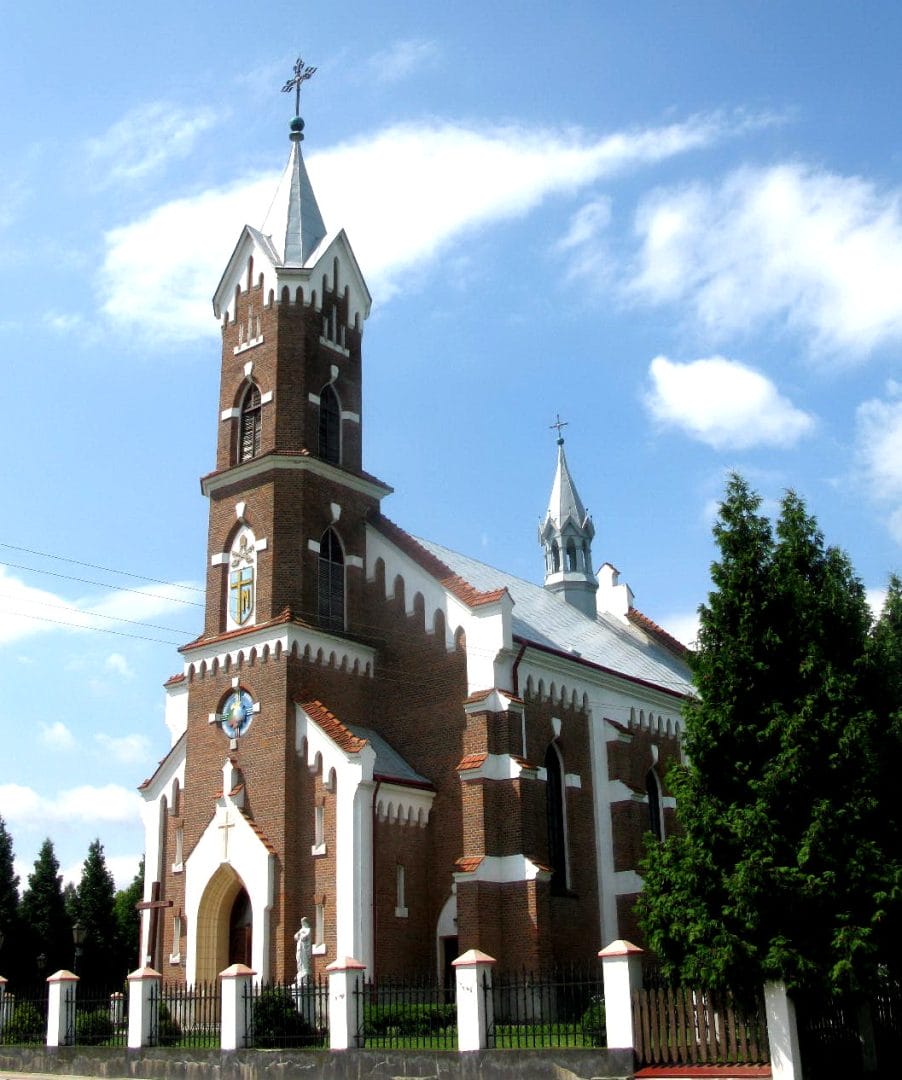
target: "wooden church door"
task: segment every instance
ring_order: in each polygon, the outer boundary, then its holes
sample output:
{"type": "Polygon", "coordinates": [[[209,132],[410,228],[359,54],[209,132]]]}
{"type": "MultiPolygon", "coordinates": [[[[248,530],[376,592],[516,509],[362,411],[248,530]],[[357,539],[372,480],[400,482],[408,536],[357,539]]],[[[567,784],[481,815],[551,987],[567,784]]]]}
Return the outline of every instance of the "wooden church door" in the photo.
{"type": "Polygon", "coordinates": [[[238,963],[251,967],[252,945],[252,910],[250,900],[247,892],[243,887],[236,897],[231,910],[229,928],[229,965],[238,963]]]}

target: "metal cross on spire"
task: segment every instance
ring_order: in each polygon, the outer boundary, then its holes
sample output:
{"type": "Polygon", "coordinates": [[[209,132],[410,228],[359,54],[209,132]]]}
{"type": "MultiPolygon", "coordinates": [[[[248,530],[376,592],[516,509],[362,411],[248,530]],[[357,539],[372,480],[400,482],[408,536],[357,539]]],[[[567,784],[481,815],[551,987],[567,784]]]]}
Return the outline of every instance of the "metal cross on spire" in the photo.
{"type": "Polygon", "coordinates": [[[304,67],[304,63],[301,57],[299,56],[294,66],[294,73],[293,78],[289,79],[282,88],[282,92],[290,92],[293,88],[295,91],[295,115],[300,116],[300,104],[299,106],[301,85],[315,74],[317,68],[312,66],[304,67]]]}
{"type": "Polygon", "coordinates": [[[562,421],[558,412],[556,415],[556,421],[549,427],[553,429],[557,429],[558,435],[558,443],[559,445],[563,444],[563,438],[561,432],[564,427],[568,426],[568,422],[562,421]]]}

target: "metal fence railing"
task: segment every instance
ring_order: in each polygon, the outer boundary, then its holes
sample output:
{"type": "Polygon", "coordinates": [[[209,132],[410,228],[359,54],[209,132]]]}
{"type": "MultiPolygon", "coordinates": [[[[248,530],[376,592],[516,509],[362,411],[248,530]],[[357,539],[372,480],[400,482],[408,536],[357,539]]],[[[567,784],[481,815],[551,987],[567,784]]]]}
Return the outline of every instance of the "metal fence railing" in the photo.
{"type": "Polygon", "coordinates": [[[372,1048],[406,1048],[457,1049],[457,1016],[453,990],[441,985],[433,975],[364,981],[356,992],[357,1046],[372,1048]]]}
{"type": "Polygon", "coordinates": [[[483,980],[483,1008],[491,1001],[491,1008],[487,1014],[487,1035],[489,1048],[602,1047],[606,1044],[603,984],[600,964],[587,967],[565,967],[541,973],[527,972],[501,972],[483,980]]]}
{"type": "Polygon", "coordinates": [[[328,980],[318,977],[311,977],[301,986],[295,983],[281,984],[249,985],[244,997],[247,1047],[259,1048],[286,1048],[317,1049],[329,1046],[329,1001],[328,980]]]}
{"type": "Polygon", "coordinates": [[[124,987],[116,990],[83,988],[79,985],[77,992],[66,998],[67,1018],[67,1044],[83,1046],[111,1046],[124,1047],[127,1043],[128,1020],[126,1003],[127,999],[124,987]]]}
{"type": "Polygon", "coordinates": [[[13,1046],[33,1046],[44,1045],[46,1041],[48,1001],[48,992],[46,983],[42,982],[32,987],[23,986],[15,992],[8,991],[3,995],[2,1010],[0,1014],[0,1045],[13,1046]]]}
{"type": "Polygon", "coordinates": [[[151,1040],[153,1045],[198,1048],[219,1048],[221,1039],[221,993],[218,983],[214,981],[194,984],[189,986],[178,983],[165,983],[152,996],[152,1011],[151,1040]]]}

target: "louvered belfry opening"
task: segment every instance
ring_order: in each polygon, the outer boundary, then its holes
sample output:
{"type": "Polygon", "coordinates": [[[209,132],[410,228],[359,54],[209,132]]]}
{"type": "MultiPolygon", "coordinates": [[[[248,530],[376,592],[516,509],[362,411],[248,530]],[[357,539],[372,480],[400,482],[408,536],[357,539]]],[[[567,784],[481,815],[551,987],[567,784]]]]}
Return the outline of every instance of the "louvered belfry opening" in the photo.
{"type": "Polygon", "coordinates": [[[344,556],[339,539],[332,529],[328,529],[322,537],[319,556],[318,607],[318,617],[321,625],[330,629],[344,629],[344,570],[344,556]]]}
{"type": "Polygon", "coordinates": [[[261,397],[258,387],[252,384],[245,395],[241,409],[241,415],[239,439],[239,461],[246,461],[258,455],[260,451],[261,429],[261,397]]]}
{"type": "Polygon", "coordinates": [[[331,385],[327,385],[320,394],[319,429],[319,456],[324,460],[333,464],[340,464],[340,411],[337,396],[331,385]]]}

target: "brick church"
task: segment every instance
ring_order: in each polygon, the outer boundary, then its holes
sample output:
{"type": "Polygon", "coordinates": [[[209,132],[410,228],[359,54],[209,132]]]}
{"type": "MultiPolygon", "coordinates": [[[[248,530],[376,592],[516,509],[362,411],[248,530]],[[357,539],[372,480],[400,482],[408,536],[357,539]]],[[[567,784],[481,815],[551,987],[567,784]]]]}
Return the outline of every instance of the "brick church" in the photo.
{"type": "MultiPolygon", "coordinates": [[[[376,976],[431,971],[440,978],[452,959],[473,946],[496,957],[501,969],[585,959],[614,938],[638,936],[631,908],[642,883],[635,870],[648,833],[665,836],[674,809],[662,777],[679,750],[682,705],[692,689],[683,647],[634,607],[632,593],[609,562],[593,572],[594,525],[583,507],[559,438],[550,496],[538,533],[537,570],[544,562],[544,585],[530,583],[405,531],[382,512],[392,488],[366,471],[362,457],[362,338],[372,299],[346,233],[325,228],[301,153],[304,125],[298,116],[290,123],[290,157],[266,220],[259,229],[245,225],[212,300],[223,334],[216,467],[200,481],[209,506],[205,623],[200,637],[180,649],[184,667],[165,684],[170,750],[141,789],[147,840],[141,957],[170,980],[209,981],[232,962],[248,963],[263,981],[295,979],[295,932],[308,918],[317,972],[337,958],[356,957],[376,976]]],[[[537,513],[548,494],[536,491],[537,513]]]]}

